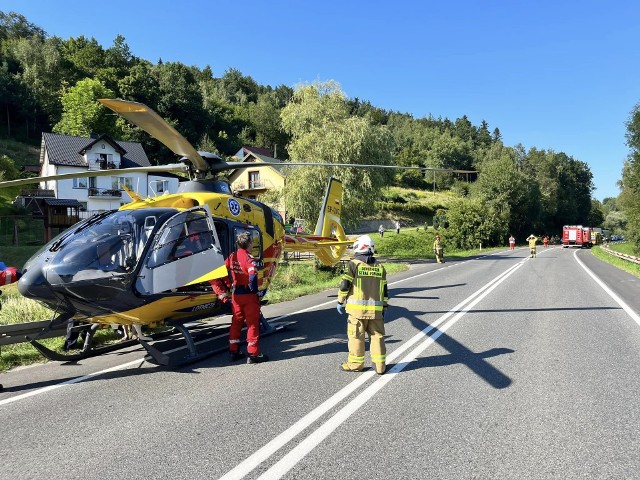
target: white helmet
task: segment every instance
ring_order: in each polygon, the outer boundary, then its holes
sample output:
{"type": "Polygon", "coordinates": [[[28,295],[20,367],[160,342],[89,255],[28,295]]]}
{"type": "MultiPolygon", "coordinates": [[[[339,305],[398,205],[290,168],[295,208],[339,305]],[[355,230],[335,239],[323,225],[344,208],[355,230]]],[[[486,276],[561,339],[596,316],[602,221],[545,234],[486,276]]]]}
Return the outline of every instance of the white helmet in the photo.
{"type": "Polygon", "coordinates": [[[366,255],[371,255],[374,253],[374,249],[375,245],[372,239],[367,235],[362,235],[356,239],[353,245],[353,249],[355,254],[366,255]]]}

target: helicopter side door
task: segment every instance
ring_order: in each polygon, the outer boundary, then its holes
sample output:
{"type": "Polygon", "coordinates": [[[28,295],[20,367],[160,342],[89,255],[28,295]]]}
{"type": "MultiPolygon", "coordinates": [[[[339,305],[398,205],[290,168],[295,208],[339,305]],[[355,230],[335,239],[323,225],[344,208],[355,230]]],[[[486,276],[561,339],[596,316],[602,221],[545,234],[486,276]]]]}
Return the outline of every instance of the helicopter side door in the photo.
{"type": "Polygon", "coordinates": [[[213,221],[207,206],[200,206],[179,213],[168,219],[154,235],[153,244],[146,254],[136,282],[136,289],[143,294],[155,294],[172,290],[181,287],[222,277],[228,275],[223,255],[213,221]]]}

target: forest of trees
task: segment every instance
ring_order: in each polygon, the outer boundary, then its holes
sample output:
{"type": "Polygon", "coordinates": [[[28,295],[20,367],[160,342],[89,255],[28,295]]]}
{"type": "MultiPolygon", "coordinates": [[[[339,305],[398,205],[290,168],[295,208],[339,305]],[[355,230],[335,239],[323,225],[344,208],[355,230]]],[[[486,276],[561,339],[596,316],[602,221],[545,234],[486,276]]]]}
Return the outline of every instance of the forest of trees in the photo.
{"type": "MultiPolygon", "coordinates": [[[[476,127],[466,116],[453,120],[445,118],[415,118],[409,114],[381,109],[362,99],[345,97],[336,81],[318,82],[291,87],[261,85],[235,68],[216,76],[210,67],[201,68],[176,62],[151,62],[132,53],[122,35],[118,35],[107,49],[88,36],[64,39],[50,35],[18,13],[0,13],[0,137],[38,145],[43,131],[82,136],[106,132],[115,138],[141,142],[150,159],[158,165],[175,161],[173,154],[143,132],[105,110],[95,99],[106,97],[131,100],[147,104],[170,123],[200,150],[209,150],[229,157],[244,145],[270,148],[281,159],[354,163],[368,163],[478,170],[477,181],[467,184],[448,174],[438,174],[437,188],[456,191],[461,198],[444,213],[451,229],[449,239],[461,247],[482,244],[503,244],[509,232],[522,239],[530,233],[558,235],[564,224],[606,225],[615,220],[618,229],[624,228],[623,205],[634,206],[639,195],[628,195],[623,203],[609,198],[604,205],[592,198],[594,187],[589,165],[562,152],[504,145],[498,128],[491,129],[486,120],[476,127]]],[[[347,225],[371,213],[383,187],[392,184],[416,188],[431,188],[432,173],[427,180],[419,170],[405,170],[398,174],[350,171],[328,168],[320,173],[344,177],[347,225]]],[[[317,171],[294,176],[285,195],[300,217],[318,208],[317,171]]],[[[7,179],[20,175],[11,158],[0,154],[0,177],[7,179]]],[[[640,190],[640,176],[630,160],[624,182],[626,188],[640,190]]],[[[629,136],[637,164],[640,160],[640,120],[635,119],[635,133],[629,136]]],[[[629,224],[640,223],[640,216],[629,216],[629,224]]]]}

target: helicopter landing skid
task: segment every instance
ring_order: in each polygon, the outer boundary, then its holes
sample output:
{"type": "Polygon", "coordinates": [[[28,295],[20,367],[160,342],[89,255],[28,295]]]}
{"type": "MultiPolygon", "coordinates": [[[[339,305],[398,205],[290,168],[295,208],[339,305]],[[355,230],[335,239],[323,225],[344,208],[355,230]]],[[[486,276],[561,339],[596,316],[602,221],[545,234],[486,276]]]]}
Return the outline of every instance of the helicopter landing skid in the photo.
{"type": "MultiPolygon", "coordinates": [[[[140,344],[144,347],[148,354],[146,360],[161,366],[176,367],[193,363],[198,361],[220,353],[228,352],[228,346],[226,346],[202,352],[198,351],[196,344],[189,330],[182,324],[174,324],[173,326],[184,338],[186,342],[186,347],[183,347],[179,350],[187,349],[187,353],[178,359],[176,355],[172,356],[159,350],[148,342],[140,339],[140,344]]],[[[271,323],[267,322],[261,314],[260,323],[260,338],[279,332],[295,322],[277,322],[271,323]]]]}
{"type": "Polygon", "coordinates": [[[80,353],[72,354],[64,354],[56,352],[46,347],[35,340],[28,337],[30,342],[36,350],[49,360],[64,362],[74,362],[118,350],[126,347],[135,345],[139,341],[135,340],[122,341],[118,343],[99,347],[84,348],[80,353]]]}
{"type": "MultiPolygon", "coordinates": [[[[74,312],[72,310],[64,311],[55,318],[50,321],[49,325],[36,335],[32,337],[27,335],[26,338],[36,350],[49,360],[58,361],[76,361],[93,356],[115,350],[113,345],[97,348],[92,348],[92,344],[93,336],[98,325],[96,324],[88,325],[84,325],[80,327],[73,327],[74,330],[81,331],[85,331],[85,339],[82,351],[77,354],[62,354],[54,351],[46,347],[37,341],[41,337],[57,328],[65,323],[70,322],[74,312]]],[[[116,348],[121,348],[124,346],[121,342],[116,348]]]]}

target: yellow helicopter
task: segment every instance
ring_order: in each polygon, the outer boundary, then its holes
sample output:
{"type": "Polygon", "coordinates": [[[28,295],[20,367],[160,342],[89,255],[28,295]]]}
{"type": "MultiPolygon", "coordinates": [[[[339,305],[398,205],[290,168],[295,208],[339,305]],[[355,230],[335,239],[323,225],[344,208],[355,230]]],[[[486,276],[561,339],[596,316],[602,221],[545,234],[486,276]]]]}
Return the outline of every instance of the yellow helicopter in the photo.
{"type": "MultiPolygon", "coordinates": [[[[184,323],[225,313],[212,286],[213,281],[228,276],[225,260],[235,247],[235,239],[242,231],[249,231],[253,237],[253,255],[259,266],[259,296],[266,294],[284,252],[313,252],[324,265],[332,265],[339,261],[349,243],[340,221],[342,186],[338,179],[330,179],[314,235],[288,234],[281,214],[259,201],[233,195],[227,182],[207,176],[224,171],[258,166],[239,162],[224,162],[219,156],[196,151],[186,139],[152,110],[142,104],[103,98],[100,102],[149,133],[183,158],[179,164],[157,167],[141,167],[136,171],[159,171],[186,170],[192,180],[182,183],[176,194],[145,198],[127,190],[133,200],[119,209],[100,213],[75,225],[57,236],[41,249],[24,265],[18,287],[23,296],[36,300],[56,312],[47,330],[69,322],[86,322],[96,326],[114,324],[140,326],[171,325],[184,335],[189,351],[183,361],[193,361],[207,354],[199,353],[184,323]]],[[[30,342],[48,358],[58,360],[75,360],[102,352],[90,346],[90,329],[82,354],[63,355],[46,348],[35,339],[30,342]]],[[[2,182],[1,187],[81,176],[76,173],[2,182]]],[[[141,343],[158,363],[167,363],[169,359],[141,338],[141,343]]]]}
{"type": "MultiPolygon", "coordinates": [[[[287,234],[282,216],[275,210],[258,201],[233,195],[228,183],[215,177],[219,172],[274,165],[268,162],[261,163],[225,162],[217,155],[197,151],[185,138],[149,107],[141,103],[111,99],[99,99],[101,103],[151,135],[183,158],[177,164],[58,175],[0,182],[1,187],[88,176],[115,175],[124,172],[186,171],[191,179],[181,184],[176,194],[144,198],[124,187],[133,200],[119,209],[96,214],[61,233],[43,247],[24,265],[18,287],[20,293],[49,307],[56,313],[43,333],[67,324],[79,324],[87,331],[83,352],[71,355],[60,354],[45,347],[34,337],[29,340],[47,358],[55,360],[76,360],[101,353],[109,348],[94,348],[91,341],[96,326],[116,324],[135,326],[141,333],[141,326],[169,325],[182,334],[187,344],[187,354],[177,362],[155,348],[140,334],[140,342],[157,364],[190,363],[211,353],[198,351],[186,323],[227,312],[214,289],[215,281],[229,276],[224,261],[234,250],[236,236],[248,230],[253,237],[253,255],[259,265],[259,296],[266,294],[284,252],[312,252],[324,265],[334,265],[340,260],[349,244],[340,220],[342,205],[342,183],[333,177],[329,180],[314,234],[287,234]]],[[[287,162],[289,166],[314,165],[456,171],[417,167],[287,162]]],[[[262,319],[261,328],[268,333],[270,325],[262,319]]]]}

